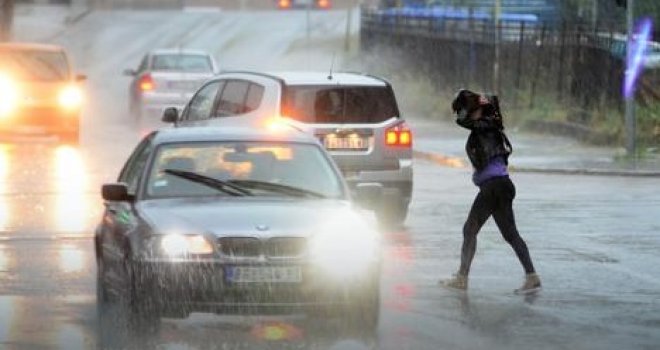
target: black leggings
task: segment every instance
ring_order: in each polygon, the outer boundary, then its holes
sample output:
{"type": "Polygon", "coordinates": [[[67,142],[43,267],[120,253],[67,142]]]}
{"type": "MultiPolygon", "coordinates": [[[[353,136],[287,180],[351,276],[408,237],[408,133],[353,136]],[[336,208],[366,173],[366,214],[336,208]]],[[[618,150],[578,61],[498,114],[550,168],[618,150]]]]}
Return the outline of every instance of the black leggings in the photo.
{"type": "Polygon", "coordinates": [[[515,186],[508,177],[499,177],[490,180],[480,186],[480,190],[475,199],[463,229],[464,239],[462,249],[461,265],[458,273],[465,276],[469,274],[470,268],[476,249],[477,235],[484,223],[492,215],[504,239],[512,246],[526,273],[531,273],[535,272],[526,244],[517,231],[512,205],[515,194],[515,186]]]}

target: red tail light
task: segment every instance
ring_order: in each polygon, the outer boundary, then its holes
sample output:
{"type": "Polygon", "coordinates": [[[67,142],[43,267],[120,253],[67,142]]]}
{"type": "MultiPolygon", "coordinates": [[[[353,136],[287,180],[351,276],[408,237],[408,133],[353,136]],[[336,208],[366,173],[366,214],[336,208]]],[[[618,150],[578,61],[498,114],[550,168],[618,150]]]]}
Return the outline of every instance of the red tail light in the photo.
{"type": "Polygon", "coordinates": [[[291,0],[279,0],[278,2],[278,6],[281,8],[287,8],[291,7],[291,0]]]}
{"type": "Polygon", "coordinates": [[[143,92],[155,90],[155,84],[150,74],[144,74],[140,79],[138,85],[139,86],[139,90],[143,92]]]}
{"type": "Polygon", "coordinates": [[[385,137],[385,141],[386,145],[391,146],[412,147],[412,133],[405,123],[402,123],[391,128],[386,130],[385,137]]]}
{"type": "Polygon", "coordinates": [[[330,7],[330,0],[318,0],[318,6],[319,8],[326,9],[330,7]]]}

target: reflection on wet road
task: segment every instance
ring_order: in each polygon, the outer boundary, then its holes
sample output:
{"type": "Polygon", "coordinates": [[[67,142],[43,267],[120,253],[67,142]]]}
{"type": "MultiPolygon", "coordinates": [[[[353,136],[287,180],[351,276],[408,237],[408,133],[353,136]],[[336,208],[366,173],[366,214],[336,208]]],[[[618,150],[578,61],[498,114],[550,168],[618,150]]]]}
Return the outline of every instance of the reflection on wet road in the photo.
{"type": "Polygon", "coordinates": [[[85,166],[84,152],[76,147],[60,145],[48,142],[34,144],[28,143],[6,143],[0,145],[0,229],[7,237],[28,239],[35,236],[44,236],[64,234],[89,234],[99,213],[98,180],[92,185],[89,181],[91,175],[85,166]]]}

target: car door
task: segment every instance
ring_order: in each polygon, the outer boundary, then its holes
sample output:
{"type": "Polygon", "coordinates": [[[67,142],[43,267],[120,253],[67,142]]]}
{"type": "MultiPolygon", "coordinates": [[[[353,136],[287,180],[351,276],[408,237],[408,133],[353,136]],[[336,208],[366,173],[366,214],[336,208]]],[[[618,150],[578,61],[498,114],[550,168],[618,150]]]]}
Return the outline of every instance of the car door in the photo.
{"type": "Polygon", "coordinates": [[[188,124],[196,124],[208,120],[211,116],[216,97],[223,87],[225,82],[221,80],[217,81],[213,81],[203,86],[193,97],[186,107],[181,117],[181,124],[185,125],[188,124]]]}
{"type": "MultiPolygon", "coordinates": [[[[135,213],[134,202],[125,201],[119,202],[108,202],[104,202],[105,206],[102,228],[100,233],[101,239],[101,247],[102,255],[109,278],[121,278],[125,258],[126,258],[130,248],[129,234],[137,229],[139,223],[135,213]]],[[[141,178],[144,173],[149,158],[153,150],[152,140],[154,133],[141,142],[130,157],[120,175],[118,181],[127,184],[129,196],[130,195],[136,198],[141,178]]]]}

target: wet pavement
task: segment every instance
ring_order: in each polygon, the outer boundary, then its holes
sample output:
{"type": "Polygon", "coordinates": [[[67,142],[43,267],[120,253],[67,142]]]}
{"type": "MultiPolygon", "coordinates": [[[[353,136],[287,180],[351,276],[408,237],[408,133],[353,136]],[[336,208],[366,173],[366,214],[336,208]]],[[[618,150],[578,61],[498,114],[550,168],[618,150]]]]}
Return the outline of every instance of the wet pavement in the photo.
{"type": "MultiPolygon", "coordinates": [[[[89,74],[89,100],[84,115],[81,147],[60,146],[52,138],[30,135],[3,135],[0,150],[0,349],[373,349],[657,349],[660,345],[660,276],[657,272],[660,246],[660,178],[591,177],[532,174],[513,174],[518,192],[515,206],[519,228],[529,246],[545,288],[536,297],[519,297],[511,292],[521,281],[523,271],[491,221],[481,231],[469,292],[460,294],[437,286],[438,279],[450,276],[458,264],[462,225],[475,192],[468,168],[451,168],[420,160],[416,161],[414,199],[405,228],[382,231],[385,238],[381,322],[375,334],[348,327],[335,319],[310,318],[305,315],[231,316],[196,314],[185,320],[166,319],[157,331],[140,333],[127,328],[120,310],[97,312],[92,234],[102,208],[98,186],[113,180],[148,123],[132,121],[126,112],[128,80],[120,72],[137,64],[141,53],[150,48],[190,40],[192,47],[204,47],[216,53],[225,66],[253,68],[325,68],[325,58],[341,45],[341,33],[345,12],[314,14],[313,43],[305,42],[304,13],[179,14],[170,12],[160,14],[103,12],[88,15],[55,41],[69,47],[82,72],[89,74]],[[255,48],[245,40],[260,37],[264,42],[255,48]],[[310,54],[307,45],[319,45],[310,54]]],[[[459,146],[460,130],[444,129],[457,135],[452,139],[412,121],[418,129],[416,143],[422,145],[447,140],[447,153],[459,146]]]]}

